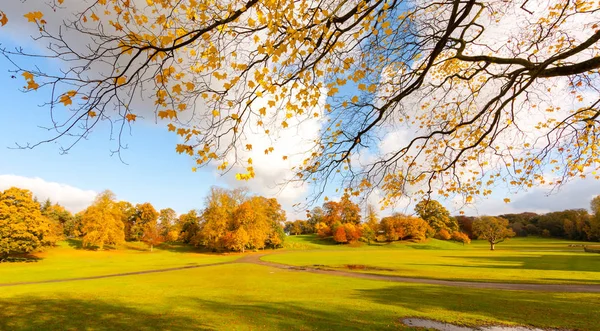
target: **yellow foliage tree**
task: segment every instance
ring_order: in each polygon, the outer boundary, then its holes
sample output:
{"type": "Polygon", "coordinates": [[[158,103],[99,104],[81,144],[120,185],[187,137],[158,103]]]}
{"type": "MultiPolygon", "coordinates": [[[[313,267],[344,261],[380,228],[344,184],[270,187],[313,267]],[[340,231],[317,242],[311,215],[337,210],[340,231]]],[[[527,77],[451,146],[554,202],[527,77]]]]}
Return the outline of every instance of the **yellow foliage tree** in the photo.
{"type": "Polygon", "coordinates": [[[115,199],[114,193],[108,190],[99,194],[94,201],[83,213],[81,222],[82,224],[83,239],[82,243],[84,247],[92,247],[96,246],[101,250],[106,244],[115,245],[123,243],[125,239],[124,229],[124,225],[122,221],[122,211],[115,199]]]}
{"type": "Polygon", "coordinates": [[[0,261],[6,259],[10,254],[29,253],[46,246],[53,245],[56,239],[55,235],[52,231],[52,223],[48,218],[43,216],[41,212],[39,203],[35,202],[31,192],[27,190],[12,187],[0,193],[0,261]]]}

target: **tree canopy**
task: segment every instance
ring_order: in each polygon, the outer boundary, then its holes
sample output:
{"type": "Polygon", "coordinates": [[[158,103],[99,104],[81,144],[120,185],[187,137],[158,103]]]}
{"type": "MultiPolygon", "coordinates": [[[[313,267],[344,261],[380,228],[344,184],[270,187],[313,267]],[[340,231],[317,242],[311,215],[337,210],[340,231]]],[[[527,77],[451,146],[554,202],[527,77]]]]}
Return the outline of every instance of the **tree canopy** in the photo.
{"type": "Polygon", "coordinates": [[[124,224],[122,220],[122,213],[121,206],[115,200],[114,193],[108,190],[99,194],[91,205],[82,213],[82,225],[83,239],[82,243],[84,247],[91,247],[96,246],[101,249],[108,244],[116,245],[125,241],[124,224]]]}
{"type": "Polygon", "coordinates": [[[483,239],[487,240],[490,244],[490,249],[493,250],[495,249],[495,245],[502,242],[508,238],[515,236],[515,234],[513,230],[509,228],[509,224],[508,220],[500,217],[487,216],[483,216],[476,219],[473,223],[473,232],[477,235],[479,239],[483,239]]]}
{"type": "Polygon", "coordinates": [[[0,193],[0,262],[12,254],[21,253],[29,253],[45,246],[53,245],[57,238],[52,230],[52,222],[48,218],[43,216],[40,209],[40,204],[34,201],[31,191],[12,187],[0,193]]]}
{"type": "MultiPolygon", "coordinates": [[[[1,49],[25,81],[24,90],[46,92],[49,112],[72,111],[51,124],[58,134],[48,140],[62,139],[66,151],[102,121],[110,122],[120,151],[122,131],[141,118],[150,103],[160,123],[183,139],[175,149],[194,158],[198,167],[213,163],[222,171],[236,169],[238,179],[247,180],[257,175],[252,160],[253,153],[272,154],[274,147],[254,151],[250,135],[275,140],[281,130],[291,130],[305,122],[319,119],[319,132],[303,146],[303,156],[292,158],[293,180],[315,182],[318,194],[331,181],[342,182],[353,195],[379,188],[385,193],[384,203],[390,203],[407,194],[464,195],[467,203],[476,195],[488,195],[498,180],[516,189],[542,184],[559,185],[571,178],[593,174],[600,167],[599,136],[600,9],[593,0],[513,1],[448,0],[435,2],[391,0],[326,1],[202,0],[95,1],[83,8],[73,0],[50,1],[51,10],[64,13],[65,20],[54,21],[41,10],[22,14],[39,31],[34,40],[48,52],[32,55],[21,49],[1,49]],[[56,60],[62,70],[42,70],[31,57],[56,60]],[[380,143],[392,138],[393,145],[380,143]]],[[[13,20],[0,12],[0,23],[8,30],[13,20]]]]}

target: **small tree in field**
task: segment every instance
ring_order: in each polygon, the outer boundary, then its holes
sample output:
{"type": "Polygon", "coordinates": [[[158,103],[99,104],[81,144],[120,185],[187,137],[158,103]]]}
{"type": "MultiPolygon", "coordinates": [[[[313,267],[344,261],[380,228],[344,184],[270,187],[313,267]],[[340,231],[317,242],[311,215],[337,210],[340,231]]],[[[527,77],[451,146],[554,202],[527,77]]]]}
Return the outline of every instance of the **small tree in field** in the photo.
{"type": "Polygon", "coordinates": [[[161,234],[161,230],[156,222],[152,222],[154,223],[149,223],[145,225],[143,233],[141,238],[143,242],[150,246],[150,251],[153,252],[153,247],[159,245],[165,241],[165,237],[161,234]]]}
{"type": "Polygon", "coordinates": [[[509,227],[509,223],[506,219],[498,217],[486,216],[482,216],[473,222],[473,230],[474,234],[478,236],[479,239],[483,239],[487,240],[490,244],[490,249],[493,250],[495,249],[495,245],[503,241],[508,238],[515,236],[514,231],[509,227]]]}

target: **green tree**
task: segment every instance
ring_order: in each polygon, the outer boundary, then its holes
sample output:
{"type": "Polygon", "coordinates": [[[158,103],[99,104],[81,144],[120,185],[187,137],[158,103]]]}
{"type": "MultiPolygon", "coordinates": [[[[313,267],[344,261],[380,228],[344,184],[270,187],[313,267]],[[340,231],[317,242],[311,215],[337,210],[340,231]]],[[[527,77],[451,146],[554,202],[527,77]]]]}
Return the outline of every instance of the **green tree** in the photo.
{"type": "Polygon", "coordinates": [[[449,216],[450,214],[447,209],[436,200],[421,200],[415,207],[415,211],[419,216],[419,217],[428,222],[431,227],[436,231],[436,233],[443,229],[451,233],[458,230],[458,225],[457,220],[449,216]]]}
{"type": "Polygon", "coordinates": [[[32,193],[27,190],[12,187],[0,193],[0,262],[12,254],[23,253],[29,253],[46,246],[53,245],[56,238],[53,235],[50,220],[42,215],[39,203],[34,202],[32,193]]]}
{"type": "Polygon", "coordinates": [[[82,225],[83,239],[82,243],[84,247],[91,247],[96,246],[102,249],[106,244],[117,245],[125,241],[124,225],[122,221],[122,211],[115,199],[115,194],[107,190],[98,195],[92,204],[83,212],[81,221],[82,225]]]}
{"type": "Polygon", "coordinates": [[[476,219],[473,223],[473,233],[478,236],[479,239],[483,239],[487,240],[490,244],[490,250],[494,250],[496,244],[500,243],[509,238],[515,236],[515,234],[509,226],[508,220],[499,217],[487,216],[483,216],[476,219]]]}

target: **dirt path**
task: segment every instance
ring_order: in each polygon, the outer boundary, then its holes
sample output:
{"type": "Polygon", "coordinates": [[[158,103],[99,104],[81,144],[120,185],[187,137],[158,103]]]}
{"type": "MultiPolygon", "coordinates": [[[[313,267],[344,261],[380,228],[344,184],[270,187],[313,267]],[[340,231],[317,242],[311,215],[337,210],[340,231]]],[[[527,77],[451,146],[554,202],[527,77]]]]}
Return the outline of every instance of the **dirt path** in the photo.
{"type": "Polygon", "coordinates": [[[200,268],[221,265],[243,263],[253,264],[287,270],[300,272],[366,279],[373,280],[393,282],[427,284],[469,288],[486,289],[515,290],[534,291],[557,292],[567,292],[600,293],[600,285],[574,284],[522,284],[508,283],[474,282],[443,280],[420,278],[415,278],[398,276],[351,272],[335,270],[330,270],[287,265],[264,261],[260,258],[269,254],[254,253],[246,255],[236,260],[216,263],[150,270],[95,276],[83,277],[49,280],[13,283],[0,283],[0,287],[5,287],[38,284],[67,282],[98,279],[155,273],[200,268]]]}

